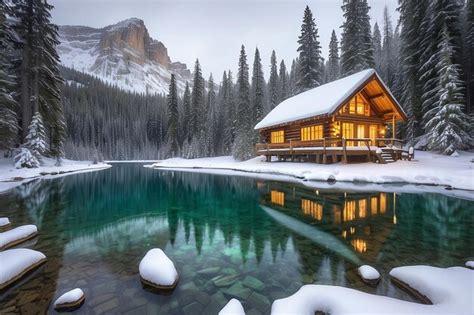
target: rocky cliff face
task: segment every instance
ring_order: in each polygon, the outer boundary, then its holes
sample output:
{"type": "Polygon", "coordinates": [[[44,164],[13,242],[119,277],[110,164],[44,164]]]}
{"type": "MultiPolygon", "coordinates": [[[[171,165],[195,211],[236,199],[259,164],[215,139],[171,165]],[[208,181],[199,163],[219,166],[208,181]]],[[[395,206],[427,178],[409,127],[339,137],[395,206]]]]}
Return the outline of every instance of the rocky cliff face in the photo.
{"type": "Polygon", "coordinates": [[[60,26],[59,33],[61,43],[58,48],[62,63],[66,66],[95,75],[110,83],[117,85],[125,89],[142,93],[167,93],[171,72],[177,75],[178,88],[183,89],[186,81],[190,79],[191,74],[184,63],[172,62],[168,54],[167,49],[163,43],[151,38],[143,21],[139,19],[133,18],[99,29],[82,26],[60,26]]]}

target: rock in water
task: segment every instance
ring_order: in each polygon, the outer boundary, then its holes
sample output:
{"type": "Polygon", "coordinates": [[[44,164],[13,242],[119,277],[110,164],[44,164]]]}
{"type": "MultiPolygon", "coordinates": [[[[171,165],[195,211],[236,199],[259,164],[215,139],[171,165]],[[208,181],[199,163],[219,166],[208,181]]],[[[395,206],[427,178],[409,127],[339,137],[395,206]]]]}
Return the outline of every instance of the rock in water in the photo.
{"type": "Polygon", "coordinates": [[[219,315],[245,315],[245,312],[243,307],[241,303],[236,299],[231,299],[218,314],[219,315]]]}
{"type": "Polygon", "coordinates": [[[76,288],[72,290],[67,292],[62,295],[55,301],[54,306],[55,310],[60,311],[71,311],[81,307],[85,300],[85,296],[83,292],[80,288],[76,288]]]}
{"type": "Polygon", "coordinates": [[[178,273],[173,263],[160,248],[155,248],[150,250],[149,250],[139,264],[139,270],[141,281],[145,284],[158,289],[165,290],[175,289],[178,281],[178,273]]]}
{"type": "Polygon", "coordinates": [[[358,268],[358,272],[363,282],[373,286],[377,285],[380,280],[381,277],[379,272],[374,268],[368,265],[363,265],[358,268]]]}
{"type": "Polygon", "coordinates": [[[20,279],[29,272],[38,267],[46,261],[46,256],[40,252],[29,249],[21,248],[17,249],[11,249],[0,252],[0,290],[2,290],[20,279]]]}
{"type": "Polygon", "coordinates": [[[7,231],[0,233],[0,251],[16,245],[36,236],[37,232],[37,227],[34,225],[23,225],[7,231]]]}

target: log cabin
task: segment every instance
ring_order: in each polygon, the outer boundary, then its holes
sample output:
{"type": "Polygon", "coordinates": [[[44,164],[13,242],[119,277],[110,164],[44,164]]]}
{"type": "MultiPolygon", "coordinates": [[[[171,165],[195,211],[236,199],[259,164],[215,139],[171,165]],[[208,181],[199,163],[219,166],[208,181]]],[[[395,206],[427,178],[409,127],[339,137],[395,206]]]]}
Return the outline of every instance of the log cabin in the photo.
{"type": "Polygon", "coordinates": [[[263,142],[256,145],[256,155],[264,155],[270,163],[274,157],[280,160],[288,160],[311,161],[316,163],[359,162],[368,162],[389,163],[408,156],[408,152],[403,150],[403,141],[396,138],[397,123],[407,121],[407,115],[375,70],[368,69],[304,92],[283,101],[265,116],[254,128],[259,131],[260,138],[263,142]]]}

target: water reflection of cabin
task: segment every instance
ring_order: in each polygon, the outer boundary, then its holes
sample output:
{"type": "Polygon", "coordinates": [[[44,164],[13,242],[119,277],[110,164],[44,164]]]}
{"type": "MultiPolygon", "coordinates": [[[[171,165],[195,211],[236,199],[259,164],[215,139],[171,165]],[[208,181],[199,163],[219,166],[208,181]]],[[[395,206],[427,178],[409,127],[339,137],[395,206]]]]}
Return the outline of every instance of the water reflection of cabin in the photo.
{"type": "Polygon", "coordinates": [[[374,69],[369,69],[307,91],[285,100],[272,110],[255,128],[259,130],[261,138],[264,142],[256,145],[257,154],[266,156],[269,162],[273,156],[282,159],[296,159],[324,163],[329,163],[359,161],[376,161],[384,163],[401,158],[403,152],[402,147],[403,141],[396,138],[396,122],[406,121],[407,117],[403,110],[374,69]],[[387,126],[391,127],[391,137],[387,137],[387,126]]]}
{"type": "Polygon", "coordinates": [[[385,227],[397,224],[396,209],[396,194],[381,192],[345,192],[330,190],[314,190],[303,187],[279,184],[274,187],[270,184],[258,187],[261,195],[260,202],[262,204],[281,211],[293,216],[297,215],[312,221],[320,222],[324,224],[331,224],[339,230],[340,237],[347,241],[357,252],[364,253],[369,249],[378,252],[382,243],[373,241],[369,246],[370,238],[376,236],[379,240],[387,237],[391,231],[385,227]],[[299,210],[295,213],[295,209],[299,210]]]}

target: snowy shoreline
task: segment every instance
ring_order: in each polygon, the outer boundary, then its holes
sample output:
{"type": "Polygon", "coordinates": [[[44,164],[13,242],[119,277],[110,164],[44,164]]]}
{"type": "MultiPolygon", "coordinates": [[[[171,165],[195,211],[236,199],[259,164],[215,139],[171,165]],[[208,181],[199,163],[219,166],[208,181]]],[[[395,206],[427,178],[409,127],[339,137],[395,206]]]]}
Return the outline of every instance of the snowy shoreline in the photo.
{"type": "MultiPolygon", "coordinates": [[[[164,160],[145,166],[149,168],[233,175],[239,174],[245,176],[262,177],[287,180],[291,178],[310,187],[317,182],[319,186],[326,186],[335,188],[340,187],[357,185],[364,189],[380,189],[380,186],[392,185],[410,185],[413,191],[430,192],[436,192],[470,199],[474,199],[474,152],[460,152],[458,157],[445,156],[428,152],[417,152],[414,161],[399,161],[388,164],[363,163],[357,164],[339,164],[325,165],[310,163],[286,162],[265,162],[263,157],[259,157],[243,162],[236,161],[231,157],[223,157],[192,159],[188,160],[179,158],[164,160]],[[335,180],[335,183],[328,183],[328,179],[335,180]]],[[[410,193],[411,189],[400,189],[410,193]]]]}
{"type": "Polygon", "coordinates": [[[112,167],[111,165],[103,163],[94,164],[90,161],[76,161],[64,159],[61,166],[54,166],[56,160],[47,158],[43,158],[43,165],[37,168],[24,168],[16,169],[11,159],[2,159],[0,161],[0,193],[4,193],[11,189],[33,180],[45,178],[46,179],[60,177],[75,174],[101,170],[112,167]]]}

